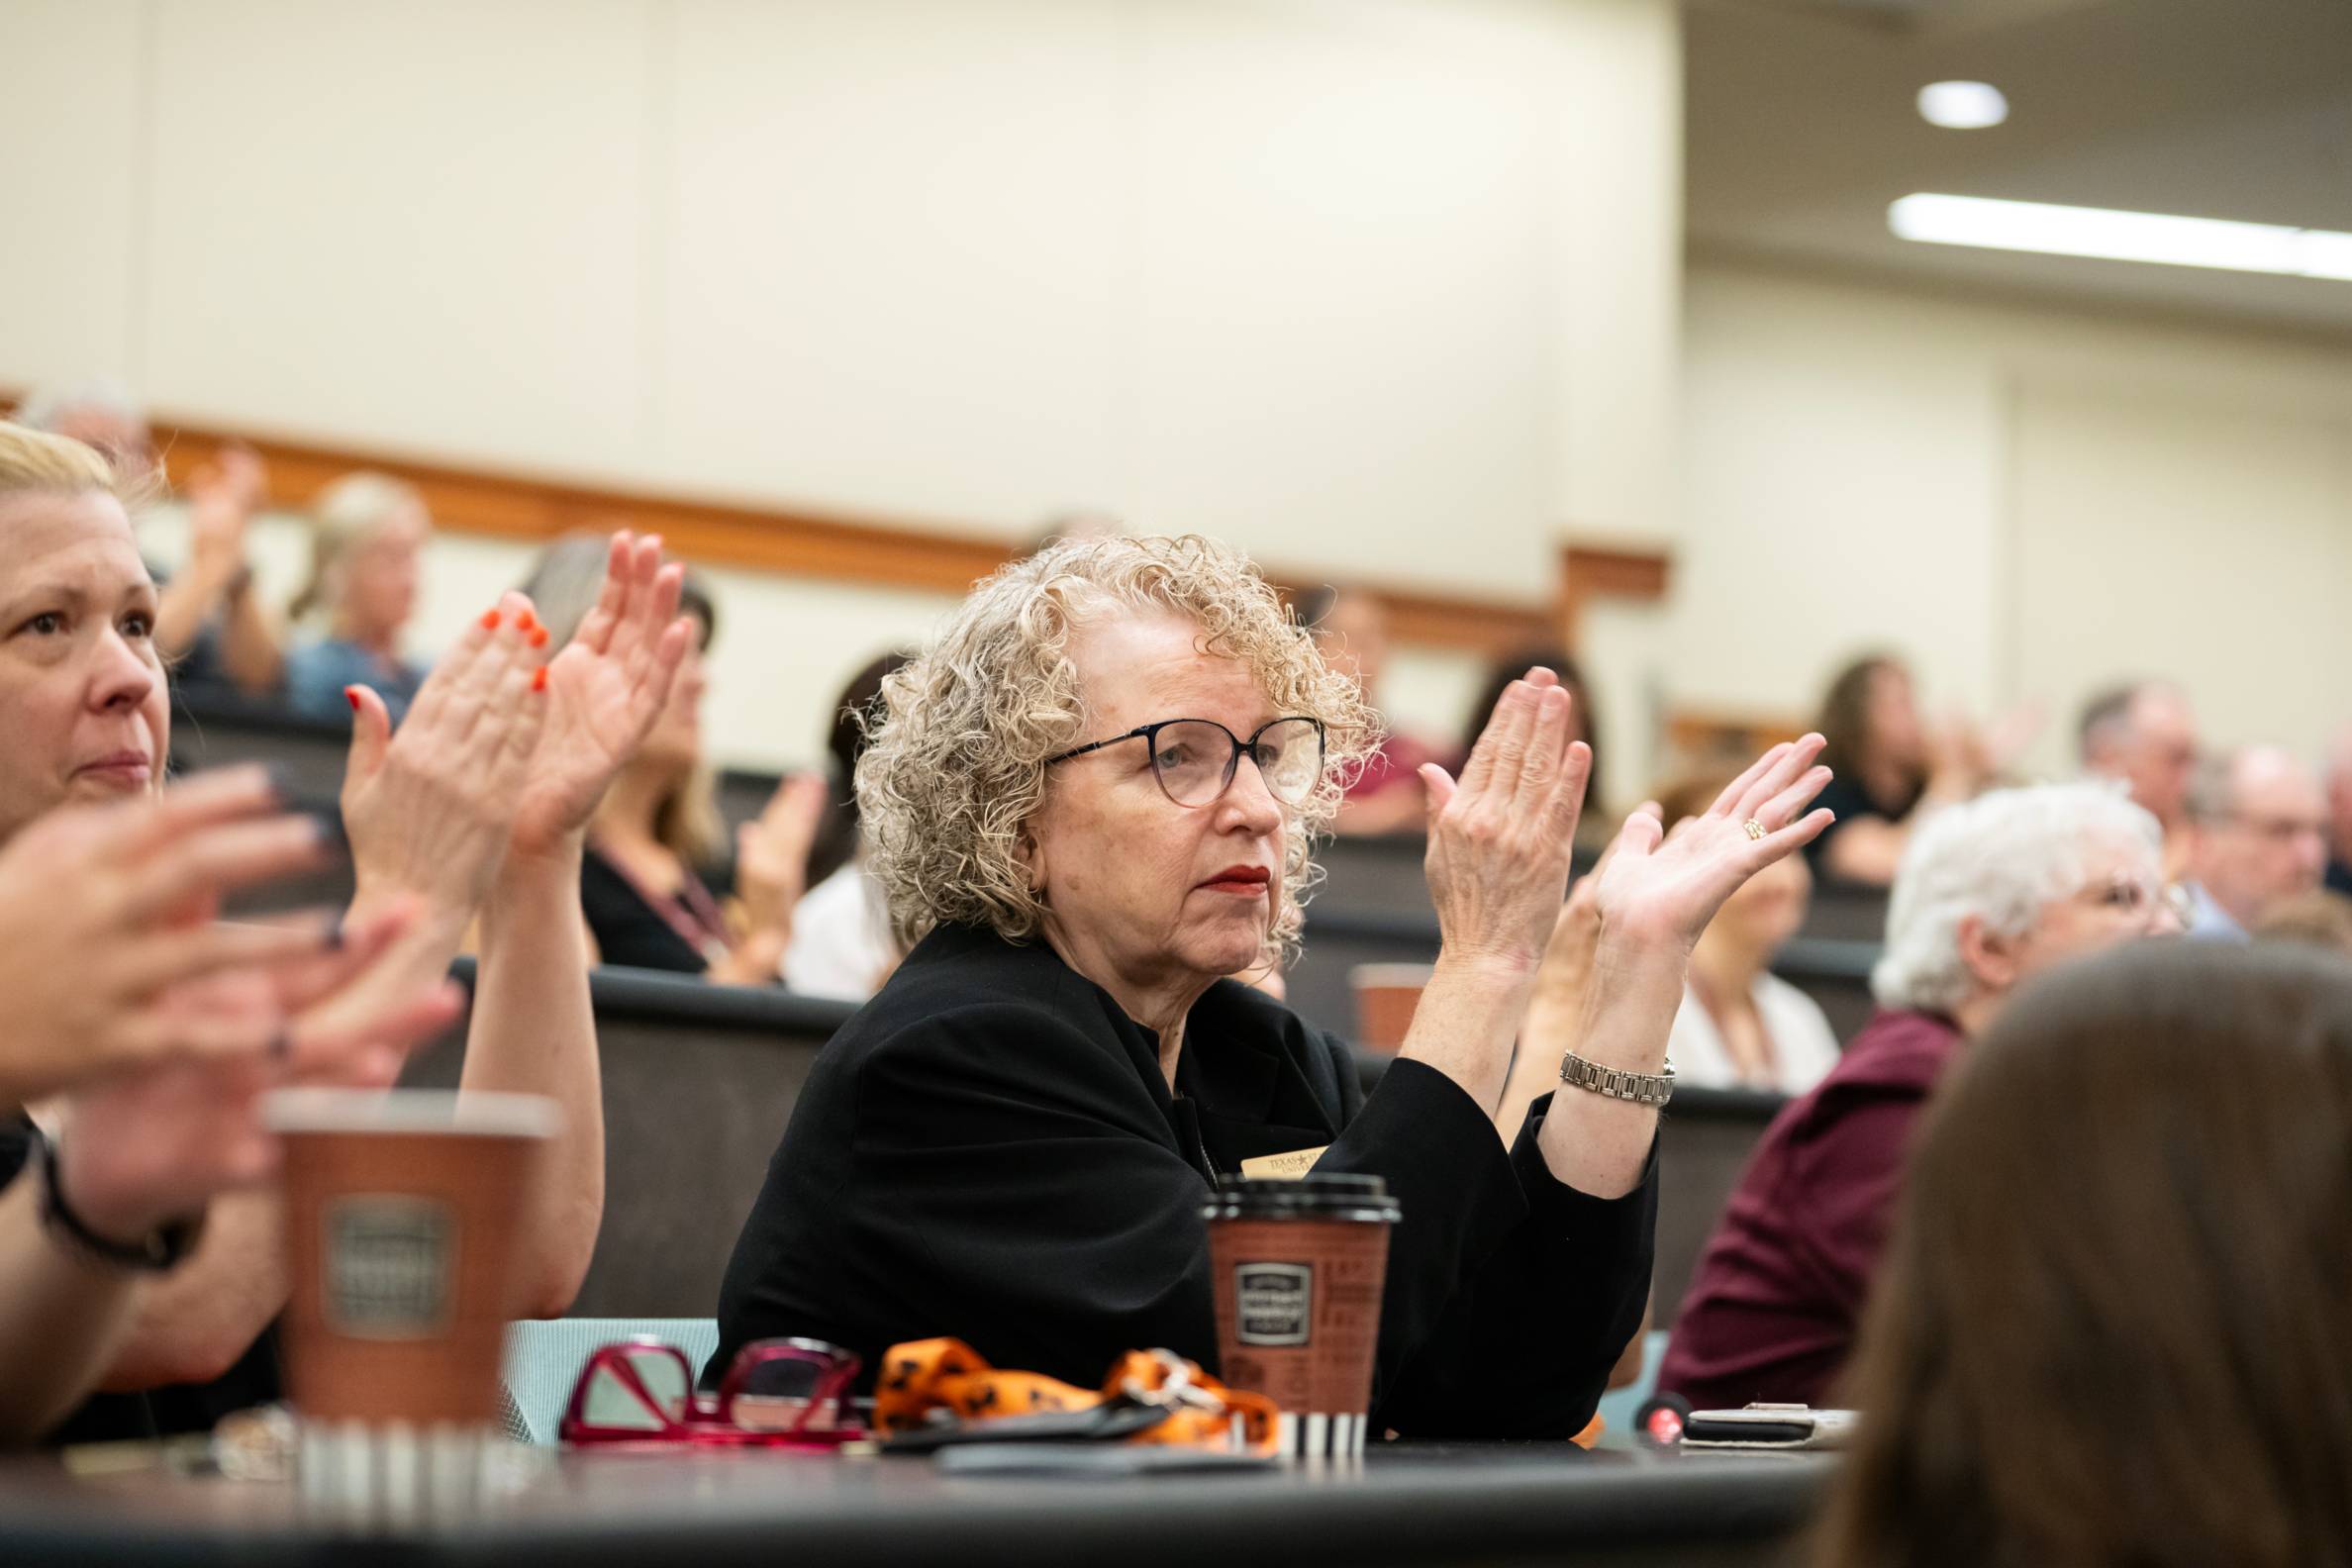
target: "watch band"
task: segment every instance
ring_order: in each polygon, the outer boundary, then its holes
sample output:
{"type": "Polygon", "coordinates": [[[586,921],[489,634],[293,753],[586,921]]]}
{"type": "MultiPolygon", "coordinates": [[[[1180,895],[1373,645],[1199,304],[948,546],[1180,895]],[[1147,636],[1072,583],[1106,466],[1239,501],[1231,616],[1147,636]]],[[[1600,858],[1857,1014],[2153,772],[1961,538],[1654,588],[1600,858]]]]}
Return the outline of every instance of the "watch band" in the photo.
{"type": "Polygon", "coordinates": [[[1654,1108],[1666,1106],[1674,1091],[1676,1072],[1671,1058],[1664,1062],[1662,1073],[1654,1075],[1636,1073],[1596,1064],[1570,1052],[1563,1055],[1559,1073],[1560,1081],[1572,1087],[1654,1108]]]}
{"type": "Polygon", "coordinates": [[[204,1227],[203,1213],[166,1223],[137,1241],[125,1243],[100,1235],[69,1206],[59,1182],[56,1150],[49,1138],[36,1131],[33,1141],[40,1166],[41,1196],[39,1214],[45,1229],[87,1257],[113,1267],[150,1272],[165,1272],[182,1262],[194,1249],[204,1227]]]}

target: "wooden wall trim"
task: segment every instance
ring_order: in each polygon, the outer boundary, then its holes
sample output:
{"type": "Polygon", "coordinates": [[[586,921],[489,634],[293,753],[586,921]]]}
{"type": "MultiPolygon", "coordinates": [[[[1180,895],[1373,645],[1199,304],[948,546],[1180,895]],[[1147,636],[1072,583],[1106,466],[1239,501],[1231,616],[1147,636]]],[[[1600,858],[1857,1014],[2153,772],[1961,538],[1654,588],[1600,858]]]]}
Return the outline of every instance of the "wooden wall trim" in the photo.
{"type": "Polygon", "coordinates": [[[1584,609],[1595,598],[1613,598],[1651,603],[1664,599],[1671,581],[1671,555],[1660,549],[1572,542],[1563,546],[1560,557],[1561,628],[1565,643],[1572,651],[1578,648],[1584,609]]]}
{"type": "Polygon", "coordinates": [[[300,508],[340,475],[363,468],[388,473],[419,487],[440,528],[537,543],[575,530],[607,532],[624,527],[662,535],[676,553],[697,563],[750,568],[854,583],[958,594],[1010,557],[1006,543],[933,528],[811,513],[787,508],[742,506],[547,479],[177,423],[155,427],[154,438],[176,486],[233,440],[254,448],[268,466],[274,504],[300,508]]]}
{"type": "MultiPolygon", "coordinates": [[[[251,447],[268,465],[273,505],[299,509],[339,476],[360,468],[387,473],[418,486],[441,529],[539,543],[574,530],[610,531],[623,527],[661,534],[675,553],[691,561],[863,585],[958,595],[1014,555],[1015,541],[925,523],[708,501],[615,486],[602,486],[219,427],[206,422],[157,419],[152,437],[176,487],[232,441],[251,447]]],[[[1557,637],[1553,609],[1364,582],[1387,607],[1394,641],[1493,655],[1557,637]]],[[[1285,570],[1273,563],[1265,568],[1278,585],[1324,581],[1328,573],[1285,570]]]]}

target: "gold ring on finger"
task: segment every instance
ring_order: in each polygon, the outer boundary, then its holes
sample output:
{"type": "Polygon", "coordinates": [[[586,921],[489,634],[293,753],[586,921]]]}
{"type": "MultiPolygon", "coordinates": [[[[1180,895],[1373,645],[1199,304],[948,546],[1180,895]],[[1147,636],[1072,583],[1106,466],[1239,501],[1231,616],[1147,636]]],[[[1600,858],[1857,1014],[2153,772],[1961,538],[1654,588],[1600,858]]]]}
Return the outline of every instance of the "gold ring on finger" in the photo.
{"type": "Polygon", "coordinates": [[[1756,819],[1751,817],[1742,824],[1744,830],[1751,840],[1760,840],[1766,836],[1766,828],[1756,819]]]}

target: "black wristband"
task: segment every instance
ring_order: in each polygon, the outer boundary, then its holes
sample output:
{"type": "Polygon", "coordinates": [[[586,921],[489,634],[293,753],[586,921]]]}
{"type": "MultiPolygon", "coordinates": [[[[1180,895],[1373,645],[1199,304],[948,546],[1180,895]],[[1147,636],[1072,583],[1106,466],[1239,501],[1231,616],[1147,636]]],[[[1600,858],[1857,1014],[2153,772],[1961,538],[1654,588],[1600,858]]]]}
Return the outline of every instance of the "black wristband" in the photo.
{"type": "Polygon", "coordinates": [[[115,1267],[151,1272],[167,1271],[183,1261],[193,1250],[204,1226],[203,1213],[166,1223],[136,1242],[124,1243],[98,1234],[71,1209],[60,1186],[56,1148],[36,1128],[33,1139],[42,1188],[40,1215],[45,1228],[76,1250],[96,1260],[115,1267]]]}

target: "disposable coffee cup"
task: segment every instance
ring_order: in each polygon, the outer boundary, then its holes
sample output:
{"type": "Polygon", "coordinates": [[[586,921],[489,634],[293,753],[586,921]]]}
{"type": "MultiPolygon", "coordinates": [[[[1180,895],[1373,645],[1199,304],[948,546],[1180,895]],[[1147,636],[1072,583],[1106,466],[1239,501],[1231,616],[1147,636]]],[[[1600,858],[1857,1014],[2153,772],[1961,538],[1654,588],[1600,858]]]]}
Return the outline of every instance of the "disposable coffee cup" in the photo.
{"type": "Polygon", "coordinates": [[[500,1360],[505,1328],[517,1309],[517,1256],[525,1205],[561,1115],[553,1101],[539,1096],[478,1092],[296,1089],[271,1095],[264,1119],[281,1137],[291,1292],[282,1333],[290,1393],[300,1424],[298,1476],[305,1500],[362,1519],[389,1520],[440,1513],[476,1501],[500,1433],[500,1360]]]}
{"type": "Polygon", "coordinates": [[[1309,1174],[1300,1179],[1221,1178],[1207,1206],[1222,1378],[1228,1386],[1265,1395],[1279,1407],[1281,1451],[1301,1457],[1360,1456],[1365,1440],[1391,1226],[1402,1213],[1380,1176],[1309,1174]]]}
{"type": "Polygon", "coordinates": [[[1428,964],[1374,963],[1354,965],[1348,972],[1356,1016],[1356,1043],[1367,1049],[1393,1053],[1402,1046],[1432,970],[1428,964]]]}

